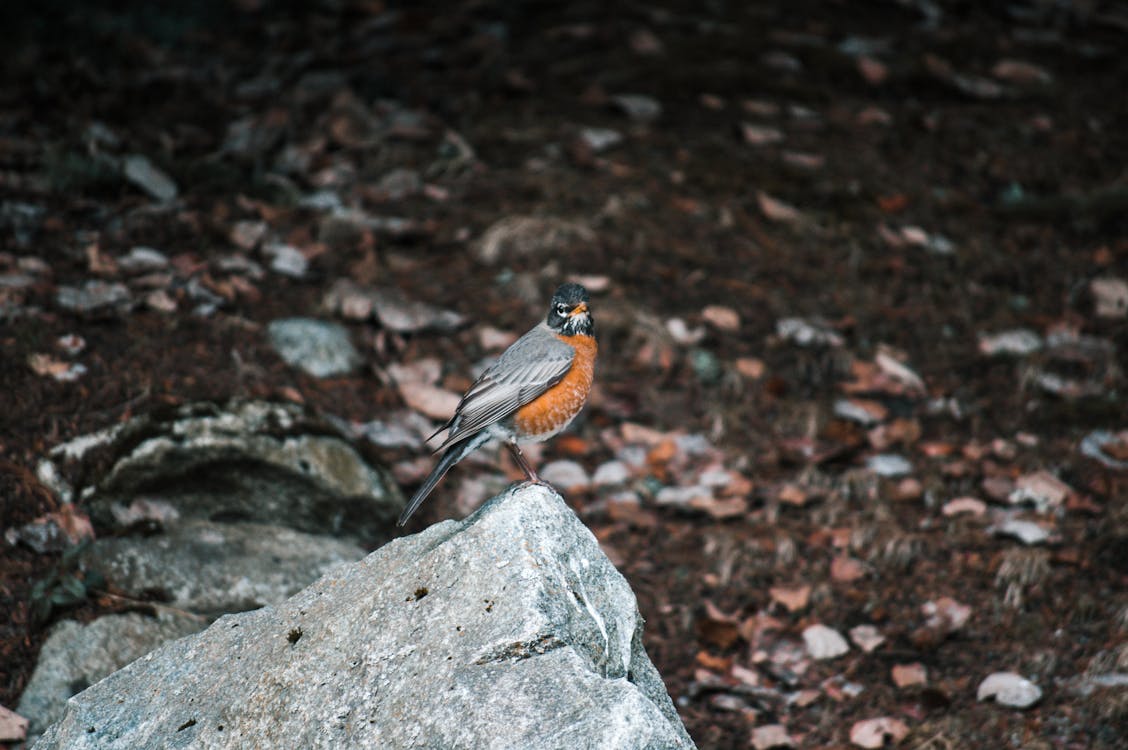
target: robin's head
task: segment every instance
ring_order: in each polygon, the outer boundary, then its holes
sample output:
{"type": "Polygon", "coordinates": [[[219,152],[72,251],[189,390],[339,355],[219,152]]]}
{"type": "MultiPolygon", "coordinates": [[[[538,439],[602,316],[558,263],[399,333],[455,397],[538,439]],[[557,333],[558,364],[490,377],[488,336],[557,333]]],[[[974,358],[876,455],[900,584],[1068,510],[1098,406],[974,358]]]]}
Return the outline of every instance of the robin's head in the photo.
{"type": "Polygon", "coordinates": [[[594,335],[594,325],[589,306],[589,294],[583,286],[573,283],[566,283],[558,287],[551,300],[546,320],[547,324],[553,331],[566,335],[594,335]]]}

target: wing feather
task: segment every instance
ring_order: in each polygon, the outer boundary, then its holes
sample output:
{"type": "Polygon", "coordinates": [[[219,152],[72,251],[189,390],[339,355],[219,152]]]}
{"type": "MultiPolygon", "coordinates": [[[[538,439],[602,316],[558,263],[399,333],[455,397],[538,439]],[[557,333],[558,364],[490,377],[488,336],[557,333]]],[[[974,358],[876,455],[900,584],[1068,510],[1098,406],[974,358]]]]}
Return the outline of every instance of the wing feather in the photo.
{"type": "Polygon", "coordinates": [[[450,423],[448,435],[438,450],[442,450],[500,421],[522,406],[527,404],[556,384],[567,374],[576,351],[541,325],[521,338],[502,354],[498,361],[484,372],[462,398],[450,423]]]}

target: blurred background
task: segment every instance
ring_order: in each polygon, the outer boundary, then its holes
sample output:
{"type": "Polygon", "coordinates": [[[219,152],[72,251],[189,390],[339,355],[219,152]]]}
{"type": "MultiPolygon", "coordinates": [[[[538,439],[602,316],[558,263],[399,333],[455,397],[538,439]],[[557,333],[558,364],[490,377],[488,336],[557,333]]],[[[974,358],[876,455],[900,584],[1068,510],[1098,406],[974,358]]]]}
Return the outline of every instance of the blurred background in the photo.
{"type": "MultiPolygon", "coordinates": [[[[99,513],[82,496],[155,425],[186,417],[198,403],[285,403],[345,438],[408,495],[432,465],[424,440],[484,365],[544,315],[551,290],[567,279],[588,286],[601,346],[596,391],[579,421],[534,456],[633,586],[647,622],[646,646],[700,748],[879,746],[883,735],[908,747],[1118,748],[1128,721],[1128,443],[1124,370],[1128,307],[1128,4],[1121,2],[758,2],[559,3],[216,0],[158,3],[48,1],[0,8],[0,516],[0,706],[19,705],[51,625],[170,603],[161,585],[127,582],[89,560],[92,541],[159,532],[168,518],[144,507],[128,518],[99,513]],[[41,462],[55,445],[117,425],[133,425],[108,452],[44,475],[41,462]],[[979,689],[993,672],[1021,674],[1039,692],[1023,705],[998,705],[979,689]]],[[[466,514],[520,473],[497,451],[456,467],[410,527],[466,514]]],[[[391,527],[352,540],[366,551],[390,537],[391,527]]]]}

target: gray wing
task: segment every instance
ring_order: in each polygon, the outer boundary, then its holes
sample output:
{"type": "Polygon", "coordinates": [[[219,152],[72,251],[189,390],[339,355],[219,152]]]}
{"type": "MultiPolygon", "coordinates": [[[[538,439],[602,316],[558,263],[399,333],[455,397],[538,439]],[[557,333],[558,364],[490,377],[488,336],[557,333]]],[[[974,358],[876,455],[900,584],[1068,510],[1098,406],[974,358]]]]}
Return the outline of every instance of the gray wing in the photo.
{"type": "Polygon", "coordinates": [[[568,372],[576,351],[559,339],[544,326],[538,326],[520,338],[503,353],[499,360],[484,372],[461,399],[454,416],[447,425],[450,431],[438,451],[465,439],[485,428],[500,421],[517,409],[527,404],[560,381],[568,372]]]}

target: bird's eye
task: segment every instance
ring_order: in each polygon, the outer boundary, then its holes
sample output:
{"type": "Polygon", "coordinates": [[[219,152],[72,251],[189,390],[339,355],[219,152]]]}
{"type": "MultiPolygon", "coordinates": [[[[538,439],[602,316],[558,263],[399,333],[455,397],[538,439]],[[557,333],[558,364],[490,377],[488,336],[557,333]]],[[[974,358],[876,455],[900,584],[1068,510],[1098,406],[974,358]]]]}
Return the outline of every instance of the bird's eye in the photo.
{"type": "Polygon", "coordinates": [[[565,315],[569,310],[568,306],[564,304],[559,304],[556,306],[556,310],[559,315],[565,315]]]}

